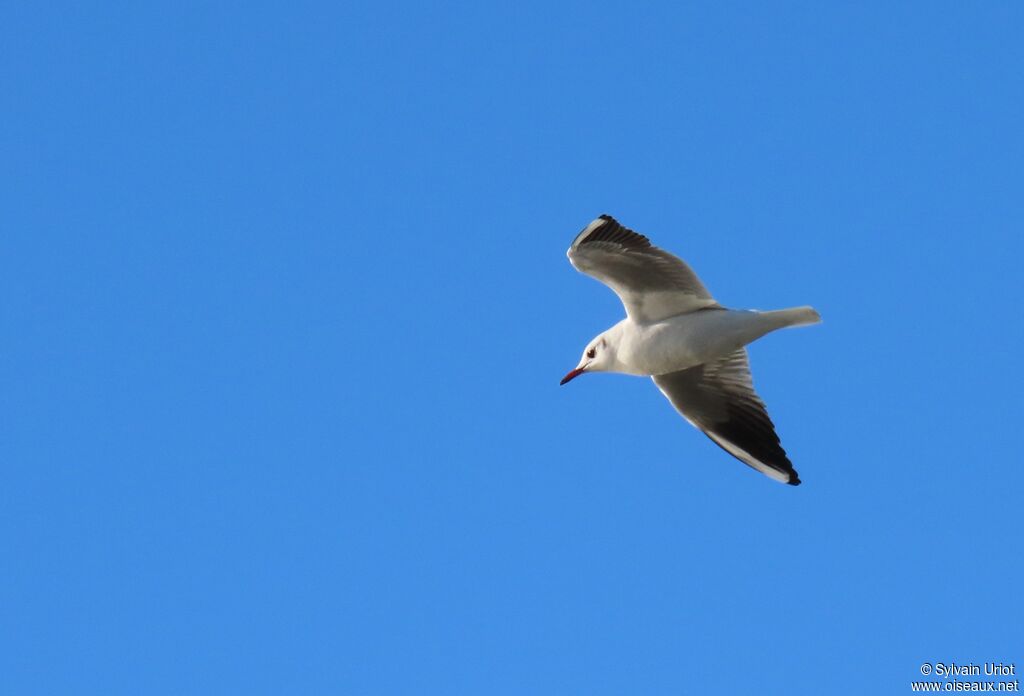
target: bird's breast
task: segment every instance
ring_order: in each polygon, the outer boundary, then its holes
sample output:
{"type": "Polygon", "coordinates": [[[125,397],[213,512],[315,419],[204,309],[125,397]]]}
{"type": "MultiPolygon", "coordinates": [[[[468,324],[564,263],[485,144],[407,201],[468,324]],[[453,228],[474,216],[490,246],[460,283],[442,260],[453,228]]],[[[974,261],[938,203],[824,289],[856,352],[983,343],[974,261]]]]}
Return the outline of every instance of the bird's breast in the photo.
{"type": "Polygon", "coordinates": [[[647,376],[672,372],[700,364],[693,350],[695,339],[694,331],[697,327],[692,322],[678,321],[663,321],[649,324],[634,324],[631,331],[625,333],[619,353],[620,360],[628,367],[631,374],[647,376]]]}

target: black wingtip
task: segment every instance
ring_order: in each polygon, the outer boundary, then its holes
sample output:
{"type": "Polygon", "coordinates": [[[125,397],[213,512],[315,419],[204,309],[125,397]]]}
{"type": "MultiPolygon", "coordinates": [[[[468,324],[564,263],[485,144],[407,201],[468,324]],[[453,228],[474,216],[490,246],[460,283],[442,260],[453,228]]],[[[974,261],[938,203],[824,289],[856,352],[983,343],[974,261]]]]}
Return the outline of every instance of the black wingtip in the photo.
{"type": "Polygon", "coordinates": [[[787,485],[797,486],[801,484],[801,481],[796,471],[792,470],[790,473],[790,477],[787,485]]]}
{"type": "Polygon", "coordinates": [[[623,226],[613,216],[606,214],[602,214],[597,218],[605,223],[590,230],[584,238],[583,234],[588,228],[584,228],[574,241],[574,245],[596,242],[610,242],[628,249],[645,249],[651,247],[651,243],[647,237],[623,226]]]}

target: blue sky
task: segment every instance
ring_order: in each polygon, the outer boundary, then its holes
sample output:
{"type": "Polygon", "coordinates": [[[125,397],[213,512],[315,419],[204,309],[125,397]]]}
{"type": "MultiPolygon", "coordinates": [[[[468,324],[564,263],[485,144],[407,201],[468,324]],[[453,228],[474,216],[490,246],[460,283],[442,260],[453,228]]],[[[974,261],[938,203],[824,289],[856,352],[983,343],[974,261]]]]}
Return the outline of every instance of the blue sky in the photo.
{"type": "Polygon", "coordinates": [[[0,682],[5,693],[173,694],[192,693],[502,694],[907,693],[922,661],[1024,661],[1022,636],[1020,274],[1024,212],[1024,9],[1017,3],[782,3],[516,3],[384,3],[11,5],[3,10],[0,247],[0,498],[0,682]],[[749,309],[814,304],[825,323],[766,336],[750,349],[754,376],[804,484],[781,486],[733,461],[676,415],[648,380],[597,374],[557,387],[589,339],[622,317],[616,297],[570,267],[563,253],[580,227],[605,212],[687,259],[722,303],[749,309]]]}

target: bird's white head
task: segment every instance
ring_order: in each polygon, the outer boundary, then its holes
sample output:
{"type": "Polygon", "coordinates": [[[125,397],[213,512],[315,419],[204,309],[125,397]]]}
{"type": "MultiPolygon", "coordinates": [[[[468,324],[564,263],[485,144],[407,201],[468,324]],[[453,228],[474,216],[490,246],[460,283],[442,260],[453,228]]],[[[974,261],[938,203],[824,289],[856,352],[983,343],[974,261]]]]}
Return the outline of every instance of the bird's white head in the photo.
{"type": "Polygon", "coordinates": [[[614,370],[617,364],[615,347],[616,343],[610,332],[605,332],[592,340],[587,346],[577,367],[572,370],[561,380],[560,384],[563,385],[585,372],[601,372],[614,370]]]}

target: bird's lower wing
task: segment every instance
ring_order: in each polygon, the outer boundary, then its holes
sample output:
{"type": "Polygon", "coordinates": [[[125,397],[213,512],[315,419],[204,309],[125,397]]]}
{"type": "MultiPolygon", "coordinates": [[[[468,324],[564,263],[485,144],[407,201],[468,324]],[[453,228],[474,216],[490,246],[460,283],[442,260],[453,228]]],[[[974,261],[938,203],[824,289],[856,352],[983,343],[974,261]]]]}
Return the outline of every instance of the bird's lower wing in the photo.
{"type": "Polygon", "coordinates": [[[667,374],[654,376],[653,381],[681,415],[727,452],[744,463],[776,480],[798,486],[800,480],[780,443],[764,404],[753,389],[746,349],[741,349],[714,362],[667,374]]]}

